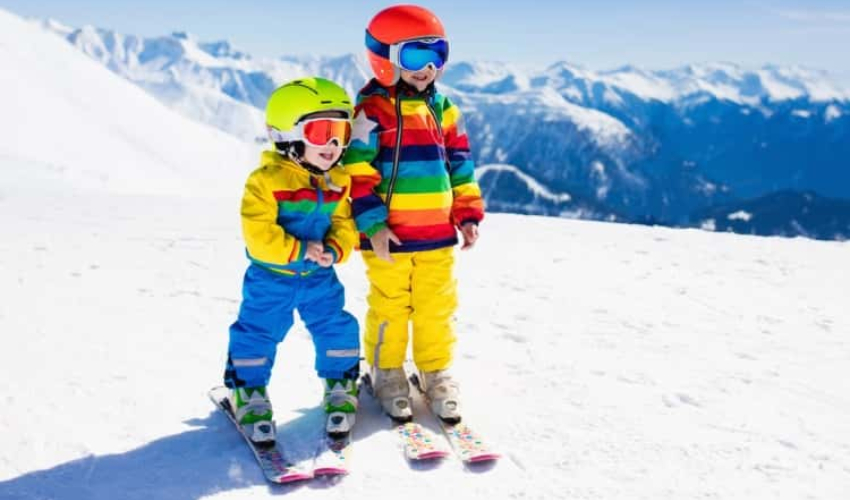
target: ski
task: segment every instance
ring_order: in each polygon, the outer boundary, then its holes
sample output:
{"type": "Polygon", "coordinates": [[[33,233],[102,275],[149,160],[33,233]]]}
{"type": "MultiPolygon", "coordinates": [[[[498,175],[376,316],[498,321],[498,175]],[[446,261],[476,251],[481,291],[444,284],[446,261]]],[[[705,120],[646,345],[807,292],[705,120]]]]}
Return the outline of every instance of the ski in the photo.
{"type": "MultiPolygon", "coordinates": [[[[456,423],[450,423],[443,420],[438,415],[434,414],[445,436],[458,458],[465,464],[476,464],[496,461],[501,458],[501,454],[495,451],[486,440],[463,420],[456,423]]],[[[412,385],[419,391],[430,411],[431,404],[421,386],[418,375],[414,374],[408,377],[412,385]]]]}
{"type": "Polygon", "coordinates": [[[501,454],[493,450],[491,446],[485,441],[483,437],[464,422],[460,422],[456,424],[450,424],[438,419],[445,435],[459,459],[466,464],[492,462],[501,458],[501,454]]]}
{"type": "MultiPolygon", "coordinates": [[[[437,434],[414,421],[400,422],[393,419],[389,416],[385,415],[392,424],[401,444],[405,458],[412,462],[418,462],[443,459],[451,454],[437,434]]],[[[362,385],[371,396],[373,393],[370,374],[366,373],[361,379],[362,385]]]]}
{"type": "Polygon", "coordinates": [[[350,435],[339,438],[333,438],[323,433],[318,445],[312,470],[313,476],[339,476],[349,474],[353,446],[350,435]]]}
{"type": "Polygon", "coordinates": [[[265,447],[255,445],[243,431],[237,421],[228,397],[230,389],[223,387],[215,387],[209,391],[208,395],[210,399],[228,418],[246,442],[254,455],[266,479],[272,483],[285,484],[312,479],[314,475],[312,471],[301,466],[293,464],[286,459],[278,442],[271,446],[265,447]]]}
{"type": "Polygon", "coordinates": [[[416,422],[408,422],[396,426],[396,431],[400,438],[402,443],[405,457],[411,461],[433,460],[447,457],[451,453],[441,445],[441,441],[436,434],[416,422]]]}

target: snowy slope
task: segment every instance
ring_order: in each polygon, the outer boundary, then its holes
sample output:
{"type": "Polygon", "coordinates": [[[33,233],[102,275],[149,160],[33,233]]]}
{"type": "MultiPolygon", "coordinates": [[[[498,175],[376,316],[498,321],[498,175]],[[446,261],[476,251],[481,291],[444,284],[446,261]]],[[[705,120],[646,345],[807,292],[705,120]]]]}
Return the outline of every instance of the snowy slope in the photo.
{"type": "MultiPolygon", "coordinates": [[[[442,498],[735,499],[772,498],[837,500],[850,489],[850,406],[848,378],[850,315],[846,310],[847,244],[732,235],[496,214],[483,225],[480,246],[458,258],[461,297],[456,372],[462,381],[469,420],[502,447],[507,457],[492,469],[469,473],[453,459],[429,471],[407,466],[371,400],[364,399],[356,433],[354,472],[336,485],[318,482],[295,489],[299,498],[442,498]]],[[[0,499],[117,499],[269,498],[292,490],[267,486],[241,440],[205,398],[206,389],[220,381],[229,323],[236,317],[244,262],[235,203],[143,197],[76,197],[71,194],[35,198],[6,193],[0,201],[0,276],[0,394],[8,411],[0,412],[0,499]]],[[[321,421],[319,384],[312,369],[314,349],[300,324],[282,344],[271,388],[281,435],[297,458],[307,457],[321,421]]],[[[359,256],[340,268],[351,311],[363,319],[367,286],[359,256]]]]}
{"type": "Polygon", "coordinates": [[[254,146],[240,141],[232,136],[178,115],[136,86],[110,72],[66,43],[36,26],[0,10],[0,66],[11,69],[0,74],[0,157],[4,170],[3,186],[31,188],[40,183],[50,183],[62,188],[72,187],[136,193],[222,193],[243,182],[246,169],[255,163],[254,146]]]}

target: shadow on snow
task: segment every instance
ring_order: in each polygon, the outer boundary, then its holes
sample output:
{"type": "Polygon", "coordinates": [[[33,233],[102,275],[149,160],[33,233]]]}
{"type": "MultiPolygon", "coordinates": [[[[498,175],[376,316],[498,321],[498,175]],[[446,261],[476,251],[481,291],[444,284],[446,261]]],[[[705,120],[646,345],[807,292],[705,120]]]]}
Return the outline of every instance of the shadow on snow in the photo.
{"type": "MultiPolygon", "coordinates": [[[[6,481],[0,481],[0,498],[7,500],[41,499],[97,500],[102,499],[196,499],[219,492],[267,485],[271,494],[283,494],[306,487],[327,487],[326,481],[314,481],[285,486],[268,484],[243,439],[232,427],[226,416],[214,409],[206,418],[189,420],[185,423],[197,427],[182,433],[161,438],[127,452],[97,456],[89,456],[58,465],[52,468],[28,473],[6,481]]],[[[324,414],[321,408],[305,409],[297,419],[278,425],[278,440],[287,444],[287,457],[294,461],[311,460],[322,429],[324,414]]]]}

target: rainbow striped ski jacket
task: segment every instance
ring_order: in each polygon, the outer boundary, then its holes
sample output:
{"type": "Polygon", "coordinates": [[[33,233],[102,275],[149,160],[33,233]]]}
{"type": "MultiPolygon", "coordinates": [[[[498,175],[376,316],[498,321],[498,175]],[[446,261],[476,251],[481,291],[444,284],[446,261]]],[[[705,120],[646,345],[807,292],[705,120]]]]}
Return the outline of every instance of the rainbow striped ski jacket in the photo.
{"type": "Polygon", "coordinates": [[[357,234],[350,210],[350,177],[339,167],[333,167],[325,177],[315,176],[288,159],[273,151],[265,151],[262,155],[260,167],[250,174],[246,184],[241,206],[242,228],[247,254],[252,263],[283,275],[307,275],[320,268],[316,263],[304,259],[308,241],[324,241],[325,249],[334,255],[336,262],[343,262],[350,255],[357,240],[357,234]]]}
{"type": "Polygon", "coordinates": [[[343,161],[352,179],[352,210],[360,237],[360,249],[371,250],[369,238],[384,227],[389,227],[402,241],[401,247],[390,242],[391,252],[406,252],[428,250],[451,246],[457,243],[456,227],[467,222],[479,223],[484,218],[484,207],[479,187],[475,179],[468,139],[459,109],[431,86],[423,93],[405,90],[401,86],[383,87],[373,79],[359,92],[353,125],[352,139],[343,161]]]}

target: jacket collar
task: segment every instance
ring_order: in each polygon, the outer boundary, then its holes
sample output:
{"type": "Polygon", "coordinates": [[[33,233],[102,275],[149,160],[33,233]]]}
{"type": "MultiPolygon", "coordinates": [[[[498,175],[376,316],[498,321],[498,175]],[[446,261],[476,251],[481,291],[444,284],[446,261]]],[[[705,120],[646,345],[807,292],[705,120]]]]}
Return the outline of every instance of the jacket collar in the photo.
{"type": "MultiPolygon", "coordinates": [[[[280,168],[298,176],[311,185],[323,187],[321,189],[333,189],[326,181],[325,176],[313,174],[302,167],[289,158],[273,150],[267,150],[262,153],[261,162],[261,166],[272,166],[280,168]]],[[[331,183],[337,186],[344,186],[346,175],[342,166],[338,164],[332,168],[328,173],[331,183]]]]}
{"type": "Polygon", "coordinates": [[[360,98],[366,98],[372,96],[378,96],[393,99],[400,95],[404,98],[422,98],[429,102],[433,103],[436,93],[435,85],[433,82],[424,90],[420,92],[400,79],[397,84],[387,87],[383,86],[373,77],[359,93],[360,98]]]}

